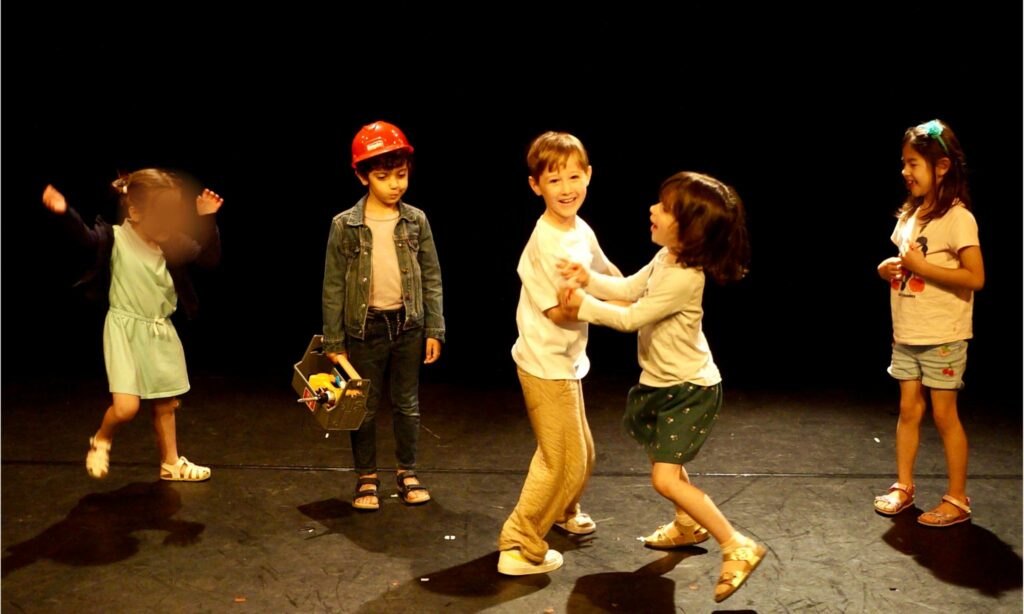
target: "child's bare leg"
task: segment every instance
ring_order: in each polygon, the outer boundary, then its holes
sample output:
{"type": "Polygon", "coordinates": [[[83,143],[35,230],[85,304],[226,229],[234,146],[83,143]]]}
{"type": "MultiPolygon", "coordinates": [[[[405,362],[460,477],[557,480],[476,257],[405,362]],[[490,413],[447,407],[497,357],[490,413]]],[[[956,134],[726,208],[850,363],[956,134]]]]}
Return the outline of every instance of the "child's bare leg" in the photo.
{"type": "Polygon", "coordinates": [[[153,402],[153,422],[161,455],[162,463],[172,465],[177,464],[179,457],[176,442],[176,430],[175,411],[178,407],[180,402],[176,399],[160,399],[153,402]]]}
{"type": "MultiPolygon", "coordinates": [[[[908,485],[913,485],[913,471],[919,444],[920,425],[926,408],[926,404],[921,381],[917,380],[900,381],[900,414],[897,427],[896,442],[898,482],[908,485]]],[[[896,492],[902,501],[907,497],[903,492],[896,492]]]]}
{"type": "MultiPolygon", "coordinates": [[[[966,502],[966,488],[968,453],[968,442],[957,412],[957,390],[938,390],[932,389],[931,394],[934,419],[944,445],[947,463],[948,479],[947,494],[956,499],[966,502]]],[[[958,510],[949,503],[943,502],[938,511],[950,514],[957,514],[958,510]]]]}
{"type": "Polygon", "coordinates": [[[703,491],[689,483],[688,478],[684,480],[685,471],[679,465],[657,462],[653,464],[652,481],[657,492],[674,503],[678,511],[683,511],[711,533],[720,544],[732,539],[735,530],[729,522],[711,500],[703,491]]]}
{"type": "Polygon", "coordinates": [[[112,393],[112,403],[105,412],[100,428],[95,435],[96,439],[110,444],[117,429],[120,425],[133,419],[139,410],[140,400],[139,396],[119,393],[112,393]]]}
{"type": "Polygon", "coordinates": [[[720,601],[731,595],[745,579],[764,555],[764,549],[749,538],[737,531],[733,527],[709,497],[698,488],[682,478],[688,475],[678,465],[656,462],[653,467],[652,478],[655,489],[705,528],[719,542],[723,555],[722,573],[715,590],[716,601],[720,601]]]}

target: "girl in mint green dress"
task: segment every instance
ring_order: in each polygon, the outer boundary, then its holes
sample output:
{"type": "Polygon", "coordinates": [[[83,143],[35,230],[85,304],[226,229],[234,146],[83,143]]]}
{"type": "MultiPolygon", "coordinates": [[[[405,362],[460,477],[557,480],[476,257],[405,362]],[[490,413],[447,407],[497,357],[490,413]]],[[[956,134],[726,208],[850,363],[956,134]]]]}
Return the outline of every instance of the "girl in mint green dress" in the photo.
{"type": "Polygon", "coordinates": [[[197,222],[191,230],[188,223],[193,217],[185,208],[180,178],[160,169],[142,169],[114,181],[126,216],[122,224],[112,226],[99,219],[90,229],[53,186],[47,186],[42,199],[46,207],[63,218],[70,236],[80,245],[97,252],[96,264],[81,282],[105,292],[109,305],[104,328],[104,355],[112,401],[97,432],[91,439],[86,461],[87,473],[97,479],[108,475],[110,449],[117,426],[135,417],[142,401],[151,401],[161,457],[160,479],[175,481],[202,481],[210,478],[211,471],[178,455],[175,422],[178,397],[190,389],[182,343],[170,318],[180,303],[191,316],[197,305],[185,268],[188,263],[213,264],[219,257],[219,238],[214,218],[224,199],[207,189],[196,198],[197,222]]]}

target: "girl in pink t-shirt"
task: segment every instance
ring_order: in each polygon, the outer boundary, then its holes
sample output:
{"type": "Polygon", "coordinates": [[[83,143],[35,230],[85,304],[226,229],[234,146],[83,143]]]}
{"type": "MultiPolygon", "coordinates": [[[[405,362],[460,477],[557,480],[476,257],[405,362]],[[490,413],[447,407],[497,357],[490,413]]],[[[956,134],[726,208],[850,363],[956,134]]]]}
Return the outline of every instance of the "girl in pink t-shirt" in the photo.
{"type": "Polygon", "coordinates": [[[892,360],[889,372],[901,385],[900,413],[896,436],[898,478],[885,495],[874,498],[875,511],[892,517],[913,506],[915,491],[912,474],[918,446],[920,425],[926,407],[925,388],[929,391],[935,423],[943,440],[947,460],[948,488],[939,505],[918,517],[919,524],[942,528],[971,519],[970,499],[966,495],[968,441],[957,414],[957,396],[966,362],[967,342],[972,336],[973,293],[984,285],[984,270],[977,225],[970,207],[963,150],[949,126],[936,119],[907,130],[902,143],[903,176],[910,194],[900,211],[892,239],[900,255],[886,259],[878,267],[879,275],[891,285],[891,303],[894,337],[892,360]]]}

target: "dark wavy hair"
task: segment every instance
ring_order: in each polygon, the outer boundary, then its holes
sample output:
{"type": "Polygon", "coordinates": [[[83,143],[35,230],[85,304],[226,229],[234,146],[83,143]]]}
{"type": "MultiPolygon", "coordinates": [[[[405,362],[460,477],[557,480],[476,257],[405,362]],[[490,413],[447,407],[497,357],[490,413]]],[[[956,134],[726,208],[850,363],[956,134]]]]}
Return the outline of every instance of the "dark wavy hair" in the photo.
{"type": "MultiPolygon", "coordinates": [[[[941,218],[959,201],[967,208],[971,209],[971,201],[968,190],[967,171],[964,153],[958,139],[950,127],[940,120],[932,120],[942,129],[940,134],[933,136],[929,133],[929,122],[907,129],[903,137],[902,146],[908,145],[925,159],[932,175],[933,185],[937,186],[934,205],[920,220],[925,221],[941,218]],[[943,158],[949,158],[950,167],[940,181],[935,172],[936,164],[943,158]]],[[[899,217],[909,217],[926,201],[924,196],[919,197],[909,196],[897,213],[899,217]]]]}
{"type": "Polygon", "coordinates": [[[743,204],[734,188],[710,176],[692,172],[680,172],[662,182],[659,194],[661,202],[677,221],[679,247],[672,250],[679,262],[688,267],[700,268],[720,284],[741,280],[748,271],[750,251],[743,204]]]}
{"type": "Polygon", "coordinates": [[[412,171],[413,161],[413,154],[406,150],[396,150],[366,159],[357,163],[356,168],[356,172],[363,177],[368,177],[370,173],[380,170],[385,170],[389,171],[407,164],[409,170],[412,171]]]}

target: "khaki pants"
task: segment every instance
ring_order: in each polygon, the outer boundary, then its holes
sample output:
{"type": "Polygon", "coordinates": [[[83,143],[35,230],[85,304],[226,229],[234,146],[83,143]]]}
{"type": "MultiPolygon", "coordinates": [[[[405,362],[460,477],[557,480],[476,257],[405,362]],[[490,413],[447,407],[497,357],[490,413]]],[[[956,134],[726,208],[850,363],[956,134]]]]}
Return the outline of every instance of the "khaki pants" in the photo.
{"type": "Polygon", "coordinates": [[[530,422],[538,444],[517,505],[503,527],[499,540],[499,550],[519,548],[525,559],[538,564],[544,560],[548,547],[544,537],[555,522],[564,522],[576,514],[579,502],[593,468],[595,457],[594,444],[586,417],[580,380],[547,380],[535,377],[519,369],[518,373],[530,422]]]}

